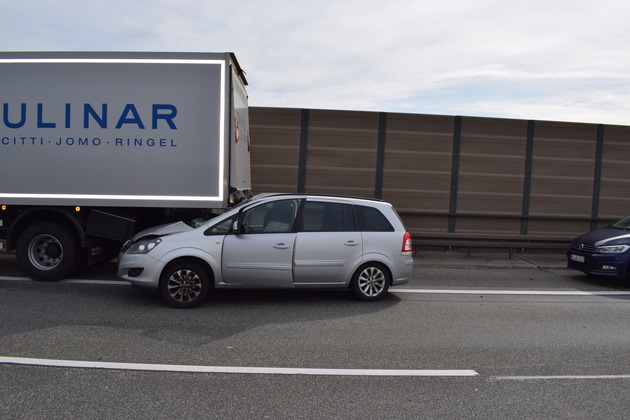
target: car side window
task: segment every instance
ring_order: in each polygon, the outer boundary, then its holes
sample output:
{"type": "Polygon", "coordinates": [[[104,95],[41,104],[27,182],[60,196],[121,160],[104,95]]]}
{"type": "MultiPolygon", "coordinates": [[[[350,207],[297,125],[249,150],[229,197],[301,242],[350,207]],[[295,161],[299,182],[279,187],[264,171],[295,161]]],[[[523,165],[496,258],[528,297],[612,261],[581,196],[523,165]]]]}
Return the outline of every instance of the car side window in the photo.
{"type": "Polygon", "coordinates": [[[360,231],[393,231],[395,230],[391,224],[383,214],[378,209],[364,206],[356,206],[357,214],[359,222],[360,231]]]}
{"type": "Polygon", "coordinates": [[[292,231],[300,200],[283,200],[270,202],[245,210],[243,214],[242,223],[242,231],[245,233],[288,233],[292,231]]]}
{"type": "Polygon", "coordinates": [[[307,201],[304,206],[302,217],[302,223],[299,229],[304,232],[320,232],[343,231],[349,231],[354,230],[354,218],[351,205],[339,203],[307,201]]]}
{"type": "Polygon", "coordinates": [[[203,234],[207,236],[214,235],[225,235],[229,232],[234,221],[236,216],[232,216],[225,220],[208,228],[203,234]]]}

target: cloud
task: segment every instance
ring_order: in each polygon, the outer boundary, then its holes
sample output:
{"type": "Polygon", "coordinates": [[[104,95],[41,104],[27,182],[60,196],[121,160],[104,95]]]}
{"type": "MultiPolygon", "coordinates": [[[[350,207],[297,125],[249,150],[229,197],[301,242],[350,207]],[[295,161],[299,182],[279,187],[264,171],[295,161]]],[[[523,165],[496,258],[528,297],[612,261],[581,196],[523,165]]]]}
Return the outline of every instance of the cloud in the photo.
{"type": "Polygon", "coordinates": [[[150,0],[97,2],[85,0],[0,0],[0,12],[5,20],[0,28],[0,50],[234,51],[248,75],[250,100],[256,106],[345,109],[595,122],[630,125],[628,93],[630,31],[626,30],[630,15],[630,3],[618,0],[597,1],[593,0],[558,1],[526,0],[517,3],[494,0],[453,0],[449,2],[391,0],[297,1],[281,0],[234,0],[230,2],[211,0],[150,0]]]}

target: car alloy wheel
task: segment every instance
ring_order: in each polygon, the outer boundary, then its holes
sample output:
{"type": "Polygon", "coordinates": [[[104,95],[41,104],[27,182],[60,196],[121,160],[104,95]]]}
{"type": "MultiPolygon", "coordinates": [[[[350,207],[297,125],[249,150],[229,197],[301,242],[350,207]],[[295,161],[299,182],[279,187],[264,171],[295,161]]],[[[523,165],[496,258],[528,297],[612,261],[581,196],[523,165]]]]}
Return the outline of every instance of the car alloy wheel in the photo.
{"type": "Polygon", "coordinates": [[[193,263],[181,263],[173,266],[164,272],[160,284],[160,288],[163,298],[171,305],[178,308],[191,308],[196,306],[203,302],[207,296],[210,288],[210,283],[206,272],[200,265],[193,263]]]}
{"type": "Polygon", "coordinates": [[[367,301],[379,300],[388,290],[390,283],[389,272],[380,264],[374,263],[370,263],[359,268],[354,274],[352,282],[352,289],[359,299],[367,301]]]}

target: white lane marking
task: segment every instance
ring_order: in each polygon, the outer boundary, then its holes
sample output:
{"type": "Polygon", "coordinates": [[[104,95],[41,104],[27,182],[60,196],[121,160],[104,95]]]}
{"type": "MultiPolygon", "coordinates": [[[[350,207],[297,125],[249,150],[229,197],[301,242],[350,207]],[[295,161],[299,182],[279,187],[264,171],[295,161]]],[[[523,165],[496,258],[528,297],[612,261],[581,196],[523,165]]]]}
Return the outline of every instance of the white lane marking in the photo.
{"type": "Polygon", "coordinates": [[[0,281],[33,281],[32,279],[25,277],[20,277],[4,276],[0,276],[0,281]]]}
{"type": "MultiPolygon", "coordinates": [[[[625,291],[615,290],[605,290],[583,291],[568,290],[564,291],[560,290],[516,290],[482,289],[434,289],[414,288],[410,289],[398,288],[389,289],[391,293],[428,294],[453,294],[476,295],[537,295],[542,296],[546,295],[553,296],[630,296],[630,290],[625,291]]],[[[104,285],[115,285],[130,286],[131,283],[121,280],[104,280],[82,279],[67,279],[58,281],[58,283],[83,284],[104,285]]],[[[15,281],[32,282],[33,280],[27,277],[0,276],[0,281],[15,281]]]]}
{"type": "MultiPolygon", "coordinates": [[[[55,282],[56,283],[84,284],[105,285],[117,285],[128,286],[132,285],[129,282],[121,280],[107,280],[85,279],[65,279],[55,282]]],[[[0,276],[0,281],[12,281],[31,282],[35,281],[27,277],[18,277],[4,276],[0,276]]]]}
{"type": "MultiPolygon", "coordinates": [[[[107,362],[78,361],[14,357],[0,357],[0,364],[51,367],[90,369],[173,372],[180,373],[212,373],[245,374],[292,375],[333,376],[361,376],[404,377],[482,377],[474,370],[424,370],[402,369],[332,369],[310,368],[283,368],[259,367],[213,366],[146,364],[107,362]]],[[[601,375],[543,375],[521,376],[488,376],[487,379],[504,381],[507,380],[525,381],[544,380],[603,380],[630,379],[630,374],[605,374],[601,375]]]]}
{"type": "Polygon", "coordinates": [[[284,368],[262,367],[212,366],[149,364],[104,362],[61,360],[13,357],[0,357],[0,364],[26,365],[33,366],[94,369],[148,371],[199,373],[261,374],[276,375],[361,376],[432,377],[468,377],[479,376],[475,370],[426,370],[404,369],[337,369],[315,368],[284,368]]]}
{"type": "Polygon", "coordinates": [[[607,290],[581,291],[569,290],[563,291],[553,290],[497,290],[487,289],[489,290],[475,289],[404,289],[392,288],[389,292],[394,293],[427,294],[457,294],[480,295],[540,295],[563,296],[630,296],[630,291],[615,291],[607,290]]]}
{"type": "Polygon", "coordinates": [[[131,286],[130,282],[119,280],[102,280],[80,279],[68,279],[66,280],[61,280],[60,283],[83,284],[108,285],[114,285],[131,286]]]}
{"type": "Polygon", "coordinates": [[[612,374],[608,375],[551,375],[529,376],[493,376],[489,378],[496,380],[516,380],[520,381],[533,380],[574,380],[597,379],[630,379],[630,375],[624,374],[612,374]]]}

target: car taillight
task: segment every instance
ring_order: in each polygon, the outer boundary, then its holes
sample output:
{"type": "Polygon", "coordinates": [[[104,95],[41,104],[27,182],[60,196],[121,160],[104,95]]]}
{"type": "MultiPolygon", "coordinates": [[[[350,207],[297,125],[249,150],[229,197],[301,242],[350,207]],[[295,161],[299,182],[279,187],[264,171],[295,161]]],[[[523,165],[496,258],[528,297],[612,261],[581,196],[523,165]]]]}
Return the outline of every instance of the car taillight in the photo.
{"type": "Polygon", "coordinates": [[[406,231],[403,237],[402,251],[401,251],[403,255],[411,255],[412,251],[412,237],[410,233],[406,231]]]}

